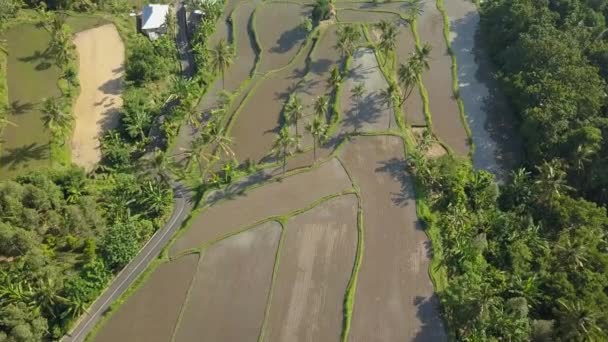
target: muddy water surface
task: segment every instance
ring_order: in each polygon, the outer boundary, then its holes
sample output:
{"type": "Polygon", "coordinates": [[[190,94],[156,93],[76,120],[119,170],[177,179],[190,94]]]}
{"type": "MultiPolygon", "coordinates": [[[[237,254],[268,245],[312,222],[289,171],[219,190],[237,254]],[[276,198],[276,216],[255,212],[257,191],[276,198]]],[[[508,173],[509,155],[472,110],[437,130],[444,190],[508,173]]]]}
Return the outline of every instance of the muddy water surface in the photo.
{"type": "Polygon", "coordinates": [[[472,131],[475,148],[473,159],[475,168],[489,170],[501,179],[517,163],[521,148],[521,142],[518,138],[515,125],[516,121],[504,97],[498,88],[497,83],[492,77],[492,67],[481,46],[478,29],[479,23],[479,15],[474,4],[465,0],[452,0],[444,2],[447,13],[450,18],[450,33],[451,45],[457,57],[460,94],[465,107],[469,125],[472,131]]]}

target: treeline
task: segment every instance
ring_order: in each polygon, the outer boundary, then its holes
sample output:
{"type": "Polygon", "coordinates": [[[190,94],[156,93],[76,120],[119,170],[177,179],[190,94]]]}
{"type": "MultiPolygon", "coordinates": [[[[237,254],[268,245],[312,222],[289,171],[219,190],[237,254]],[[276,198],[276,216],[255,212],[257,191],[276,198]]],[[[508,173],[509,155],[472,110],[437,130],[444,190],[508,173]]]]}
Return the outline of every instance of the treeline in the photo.
{"type": "Polygon", "coordinates": [[[491,56],[499,71],[498,76],[506,93],[521,121],[521,132],[525,140],[526,152],[526,163],[530,168],[548,160],[557,168],[566,172],[568,183],[574,188],[576,193],[603,205],[608,202],[608,125],[606,83],[608,76],[608,39],[606,21],[608,17],[608,0],[571,0],[549,1],[516,0],[512,1],[493,0],[484,2],[481,31],[491,56]]]}
{"type": "Polygon", "coordinates": [[[439,292],[448,330],[454,339],[466,341],[605,341],[608,335],[608,219],[606,211],[608,176],[608,121],[606,113],[606,78],[608,74],[608,43],[605,39],[608,2],[604,0],[570,0],[548,1],[524,0],[489,0],[482,3],[481,33],[498,70],[498,78],[519,117],[526,148],[523,165],[500,187],[488,172],[472,170],[470,163],[446,156],[436,160],[426,159],[423,149],[409,155],[410,170],[416,177],[420,197],[418,209],[433,240],[433,248],[439,264],[433,271],[440,287],[439,292]]]}
{"type": "Polygon", "coordinates": [[[446,156],[436,160],[427,159],[420,153],[413,153],[410,158],[411,171],[418,181],[417,190],[422,199],[418,201],[419,214],[426,223],[433,241],[433,251],[440,265],[432,270],[441,286],[439,293],[448,330],[456,341],[600,341],[605,339],[608,328],[608,313],[604,310],[608,305],[608,242],[605,237],[608,220],[605,208],[588,201],[565,194],[566,186],[563,175],[545,163],[535,175],[522,169],[513,174],[513,179],[499,188],[488,171],[473,171],[470,163],[446,156]]]}
{"type": "MultiPolygon", "coordinates": [[[[91,175],[76,167],[63,167],[57,170],[39,170],[15,179],[0,182],[0,341],[27,341],[58,340],[67,332],[73,323],[101,293],[115,274],[129,262],[156,230],[162,227],[171,212],[173,199],[169,177],[170,161],[163,151],[150,149],[151,135],[155,121],[166,109],[166,103],[181,86],[180,70],[174,39],[175,21],[169,19],[169,34],[153,42],[133,31],[121,31],[127,52],[124,100],[118,128],[108,132],[101,141],[102,162],[91,175]]],[[[59,14],[49,8],[81,10],[75,7],[70,8],[7,0],[12,6],[9,18],[19,15],[18,9],[30,6],[36,7],[41,23],[57,26],[59,14]]],[[[61,110],[57,105],[45,105],[45,115],[54,126],[65,126],[67,136],[73,119],[70,112],[61,110]]],[[[130,21],[125,10],[117,19],[121,30],[120,20],[130,21]]],[[[65,41],[71,41],[71,35],[67,34],[65,41]]],[[[99,6],[92,9],[106,9],[99,6]]]]}
{"type": "Polygon", "coordinates": [[[38,341],[50,338],[59,339],[66,331],[71,321],[81,315],[106,286],[113,273],[119,270],[133,258],[142,246],[160,226],[171,210],[172,194],[165,186],[148,176],[125,173],[102,174],[92,177],[87,176],[82,169],[74,167],[66,170],[34,172],[16,179],[0,182],[0,341],[38,341]]]}

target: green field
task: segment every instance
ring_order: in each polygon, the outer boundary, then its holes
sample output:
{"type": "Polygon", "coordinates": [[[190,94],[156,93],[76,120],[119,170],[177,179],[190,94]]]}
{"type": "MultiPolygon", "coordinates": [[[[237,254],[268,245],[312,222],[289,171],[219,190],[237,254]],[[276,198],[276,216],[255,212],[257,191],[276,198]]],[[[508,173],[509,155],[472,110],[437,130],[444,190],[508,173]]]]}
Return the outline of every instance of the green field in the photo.
{"type": "MultiPolygon", "coordinates": [[[[61,72],[50,57],[44,54],[50,40],[50,36],[48,32],[34,24],[24,23],[13,27],[6,32],[2,38],[6,43],[8,54],[6,61],[6,82],[8,86],[8,100],[9,112],[8,119],[17,126],[8,126],[3,134],[0,155],[0,179],[10,178],[18,175],[30,169],[50,166],[50,132],[44,129],[40,108],[43,99],[51,97],[61,97],[61,92],[58,83],[61,72]]],[[[98,26],[107,22],[100,18],[89,16],[69,16],[66,21],[74,33],[98,26]]]]}

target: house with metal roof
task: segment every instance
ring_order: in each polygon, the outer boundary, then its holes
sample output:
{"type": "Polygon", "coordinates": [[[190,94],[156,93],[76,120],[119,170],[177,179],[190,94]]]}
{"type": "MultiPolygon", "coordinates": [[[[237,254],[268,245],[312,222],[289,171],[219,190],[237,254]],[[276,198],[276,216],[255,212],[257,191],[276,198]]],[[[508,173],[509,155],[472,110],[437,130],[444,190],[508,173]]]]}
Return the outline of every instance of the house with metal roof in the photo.
{"type": "Polygon", "coordinates": [[[150,4],[145,6],[144,6],[141,17],[141,29],[151,40],[155,40],[162,34],[166,33],[167,27],[166,22],[169,11],[169,6],[160,4],[150,4]]]}

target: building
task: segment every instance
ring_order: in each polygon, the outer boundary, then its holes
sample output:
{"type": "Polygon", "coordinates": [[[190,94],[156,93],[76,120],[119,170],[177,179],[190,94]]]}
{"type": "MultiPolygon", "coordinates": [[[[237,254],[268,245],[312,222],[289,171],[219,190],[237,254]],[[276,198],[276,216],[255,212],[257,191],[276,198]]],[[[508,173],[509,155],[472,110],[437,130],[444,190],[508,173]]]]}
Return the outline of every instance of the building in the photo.
{"type": "Polygon", "coordinates": [[[142,32],[146,34],[151,40],[155,40],[162,34],[166,33],[167,27],[166,22],[167,16],[169,12],[169,5],[153,4],[148,5],[144,6],[141,17],[141,28],[142,32]]]}

